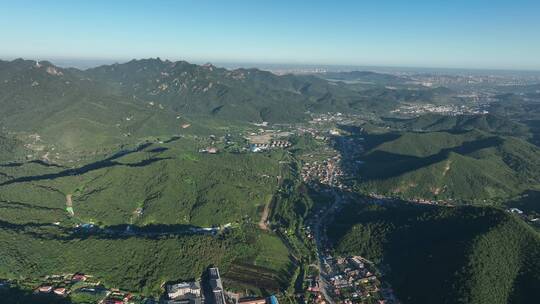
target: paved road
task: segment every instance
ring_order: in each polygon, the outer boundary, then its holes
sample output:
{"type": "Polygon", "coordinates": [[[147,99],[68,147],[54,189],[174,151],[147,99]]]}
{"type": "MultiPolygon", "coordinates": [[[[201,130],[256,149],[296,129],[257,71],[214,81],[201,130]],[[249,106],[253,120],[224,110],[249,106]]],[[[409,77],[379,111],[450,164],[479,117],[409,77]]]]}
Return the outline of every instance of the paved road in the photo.
{"type": "Polygon", "coordinates": [[[329,220],[335,210],[337,210],[342,203],[342,197],[336,192],[334,192],[334,200],[330,206],[323,210],[319,219],[315,224],[314,229],[314,238],[316,243],[317,263],[317,267],[320,273],[319,278],[319,286],[321,291],[327,302],[331,304],[335,304],[333,298],[329,295],[328,291],[330,287],[327,278],[328,274],[323,266],[324,262],[324,247],[322,241],[322,235],[324,228],[325,222],[329,220]]]}

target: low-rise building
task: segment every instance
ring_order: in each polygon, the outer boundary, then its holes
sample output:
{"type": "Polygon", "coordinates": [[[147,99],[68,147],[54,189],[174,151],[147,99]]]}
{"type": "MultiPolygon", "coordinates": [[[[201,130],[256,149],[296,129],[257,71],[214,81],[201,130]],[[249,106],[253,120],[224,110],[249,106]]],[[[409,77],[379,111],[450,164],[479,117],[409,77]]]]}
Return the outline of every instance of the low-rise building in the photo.
{"type": "Polygon", "coordinates": [[[72,281],[77,282],[81,281],[85,281],[87,280],[87,276],[83,274],[79,273],[75,274],[74,274],[72,278],[72,281]]]}
{"type": "Polygon", "coordinates": [[[201,291],[200,282],[180,282],[182,283],[172,284],[167,286],[167,294],[170,299],[179,299],[186,298],[201,297],[201,291]]]}
{"type": "Polygon", "coordinates": [[[66,288],[56,288],[55,290],[54,288],[54,293],[58,295],[62,296],[66,295],[67,291],[66,288]]]}
{"type": "Polygon", "coordinates": [[[50,286],[46,285],[47,286],[42,286],[38,288],[38,291],[41,293],[48,293],[52,292],[53,288],[54,287],[50,286]]]}

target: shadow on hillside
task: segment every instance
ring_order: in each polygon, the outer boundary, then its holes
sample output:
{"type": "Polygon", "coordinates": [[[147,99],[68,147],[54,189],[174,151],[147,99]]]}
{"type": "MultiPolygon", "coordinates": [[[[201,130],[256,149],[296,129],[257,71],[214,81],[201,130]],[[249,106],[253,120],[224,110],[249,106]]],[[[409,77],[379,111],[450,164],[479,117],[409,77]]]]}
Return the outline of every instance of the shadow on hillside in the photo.
{"type": "Polygon", "coordinates": [[[159,153],[164,152],[170,149],[166,147],[155,147],[157,148],[149,149],[148,152],[155,153],[159,153]]]}
{"type": "Polygon", "coordinates": [[[64,240],[85,239],[89,237],[106,240],[114,240],[134,238],[155,239],[159,239],[165,237],[173,237],[183,235],[215,235],[214,231],[197,226],[180,224],[152,224],[143,226],[121,225],[106,226],[102,228],[98,227],[91,228],[89,229],[81,228],[73,230],[69,235],[63,238],[64,240]]]}
{"type": "Polygon", "coordinates": [[[162,142],[166,143],[169,143],[174,142],[182,138],[181,136],[175,136],[171,137],[171,138],[164,141],[162,142]]]}
{"type": "Polygon", "coordinates": [[[535,145],[540,147],[540,119],[535,119],[537,120],[529,120],[522,122],[530,129],[531,133],[531,137],[529,141],[535,145]]]}
{"type": "Polygon", "coordinates": [[[349,205],[338,214],[339,221],[334,221],[329,229],[329,237],[342,247],[353,246],[358,253],[371,259],[379,260],[382,264],[390,266],[389,279],[398,294],[413,296],[416,302],[435,303],[455,291],[436,280],[419,286],[411,277],[430,278],[449,280],[469,264],[469,253],[474,240],[480,235],[484,235],[502,222],[505,215],[501,210],[473,207],[450,208],[437,206],[423,206],[404,203],[378,205],[377,206],[361,204],[349,205]],[[362,227],[364,233],[359,233],[352,227],[362,227]],[[351,234],[357,236],[351,244],[351,234]],[[377,241],[373,242],[374,237],[377,241]]]}
{"type": "Polygon", "coordinates": [[[66,227],[62,227],[56,226],[52,224],[46,223],[37,223],[29,222],[21,224],[13,223],[1,220],[0,221],[0,230],[7,231],[11,231],[16,233],[25,234],[37,239],[49,240],[56,239],[60,240],[65,239],[72,233],[72,229],[66,227]]]}
{"type": "Polygon", "coordinates": [[[134,163],[122,163],[115,160],[123,156],[134,153],[139,152],[152,145],[153,144],[149,143],[138,146],[136,149],[121,151],[105,159],[82,166],[78,168],[68,169],[56,173],[19,177],[0,183],[0,186],[3,186],[18,183],[45,180],[49,180],[64,177],[84,174],[95,170],[117,166],[138,167],[143,167],[159,161],[171,159],[172,158],[164,158],[156,157],[147,159],[134,163]]]}
{"type": "Polygon", "coordinates": [[[1,303],[6,304],[67,304],[74,303],[70,300],[69,296],[64,298],[53,294],[35,294],[30,291],[23,290],[16,287],[9,288],[0,290],[0,295],[1,303]]]}
{"type": "Polygon", "coordinates": [[[352,138],[360,135],[364,138],[363,145],[365,151],[368,151],[373,149],[387,142],[393,141],[396,140],[401,137],[401,134],[392,132],[391,133],[377,134],[367,134],[355,133],[354,132],[352,136],[339,136],[341,137],[348,138],[352,138]]]}
{"type": "Polygon", "coordinates": [[[514,208],[518,208],[527,213],[536,212],[534,213],[540,214],[540,191],[534,190],[528,190],[521,194],[519,198],[513,200],[506,203],[506,206],[514,208]]]}
{"type": "MultiPolygon", "coordinates": [[[[368,180],[392,178],[406,173],[415,171],[432,165],[438,163],[447,159],[451,153],[463,155],[468,155],[483,149],[500,146],[504,141],[499,137],[494,136],[463,143],[461,146],[450,148],[442,149],[439,153],[425,157],[420,157],[389,152],[376,150],[364,154],[354,159],[343,158],[351,164],[344,167],[350,170],[355,167],[353,162],[360,159],[363,163],[360,171],[361,177],[368,180]]],[[[362,144],[366,152],[372,150],[384,143],[397,139],[401,135],[394,133],[389,133],[378,135],[364,135],[364,140],[362,144]]],[[[339,150],[343,155],[350,154],[346,145],[335,145],[335,148],[339,150]]],[[[357,138],[358,134],[351,136],[341,136],[342,142],[348,138],[357,138]]],[[[347,172],[356,175],[356,172],[347,172]]],[[[413,145],[416,143],[409,143],[413,145]]]]}
{"type": "Polygon", "coordinates": [[[23,224],[19,224],[0,220],[0,229],[13,232],[26,234],[38,239],[67,241],[76,240],[82,240],[90,238],[108,240],[120,240],[132,238],[157,239],[185,235],[214,235],[218,233],[217,229],[205,228],[191,225],[175,224],[168,225],[166,224],[152,224],[144,226],[122,225],[117,225],[101,227],[87,224],[76,227],[57,226],[49,223],[36,223],[28,222],[23,224]]]}
{"type": "Polygon", "coordinates": [[[64,209],[56,207],[51,207],[41,206],[29,203],[14,201],[8,201],[0,199],[0,208],[4,208],[19,209],[28,208],[38,210],[42,210],[51,211],[56,210],[63,211],[64,209]]]}
{"type": "Polygon", "coordinates": [[[18,224],[0,220],[0,228],[8,230],[23,231],[28,228],[35,228],[48,227],[53,226],[53,225],[45,223],[35,223],[29,222],[22,224],[18,224]]]}
{"type": "Polygon", "coordinates": [[[49,163],[42,160],[30,160],[32,161],[22,162],[10,162],[8,163],[0,164],[0,167],[18,167],[22,166],[26,164],[36,164],[47,167],[62,168],[66,168],[66,167],[61,165],[49,163]]]}

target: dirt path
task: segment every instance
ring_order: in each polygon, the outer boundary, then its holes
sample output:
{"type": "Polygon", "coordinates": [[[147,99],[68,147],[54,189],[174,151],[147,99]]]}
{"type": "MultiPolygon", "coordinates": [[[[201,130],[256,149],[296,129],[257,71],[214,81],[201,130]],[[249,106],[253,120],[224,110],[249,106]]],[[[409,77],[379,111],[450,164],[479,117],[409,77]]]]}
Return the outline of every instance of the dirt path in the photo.
{"type": "Polygon", "coordinates": [[[74,216],[73,204],[72,199],[72,194],[67,194],[66,197],[66,209],[70,216],[74,216]]]}
{"type": "MultiPolygon", "coordinates": [[[[269,228],[267,224],[270,214],[271,206],[273,202],[275,199],[275,193],[271,198],[265,205],[262,213],[261,218],[258,224],[259,228],[263,230],[269,230],[269,228]]],[[[282,180],[281,175],[277,177],[278,179],[278,186],[277,190],[281,188],[281,182],[282,180]]]]}
{"type": "Polygon", "coordinates": [[[447,161],[445,166],[443,170],[443,176],[447,176],[446,175],[450,169],[451,167],[451,163],[452,163],[451,161],[447,161]]]}
{"type": "Polygon", "coordinates": [[[267,221],[269,216],[270,210],[271,199],[268,203],[265,204],[264,209],[262,213],[261,218],[258,224],[259,228],[263,230],[268,230],[268,228],[267,221]]]}

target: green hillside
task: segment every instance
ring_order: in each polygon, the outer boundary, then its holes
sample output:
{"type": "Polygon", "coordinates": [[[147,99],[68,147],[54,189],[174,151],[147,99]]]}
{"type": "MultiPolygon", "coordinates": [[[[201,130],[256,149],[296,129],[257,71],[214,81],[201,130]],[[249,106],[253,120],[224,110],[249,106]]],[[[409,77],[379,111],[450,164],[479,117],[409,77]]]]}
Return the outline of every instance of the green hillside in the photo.
{"type": "Polygon", "coordinates": [[[254,69],[241,69],[232,71],[208,65],[200,66],[181,61],[171,62],[158,59],[134,60],[127,63],[100,67],[84,71],[59,68],[48,62],[37,62],[18,59],[10,62],[0,61],[0,104],[2,115],[0,122],[8,131],[16,133],[27,143],[31,143],[41,147],[40,151],[53,148],[71,152],[92,151],[99,147],[137,142],[141,138],[148,136],[168,136],[205,128],[208,124],[226,126],[251,122],[292,122],[307,119],[306,111],[338,111],[352,110],[348,102],[358,94],[342,85],[335,85],[314,76],[280,76],[254,69]],[[188,122],[193,128],[185,131],[180,127],[188,122]],[[37,136],[39,143],[31,142],[27,136],[37,136]]]}
{"type": "Polygon", "coordinates": [[[349,206],[339,213],[329,229],[330,240],[335,240],[335,251],[342,255],[362,255],[381,264],[388,269],[388,277],[400,300],[404,303],[533,303],[540,295],[538,288],[540,281],[540,235],[519,219],[501,210],[484,207],[432,207],[399,204],[386,206],[364,205],[349,206]]]}
{"type": "Polygon", "coordinates": [[[134,96],[146,100],[153,100],[176,112],[191,115],[209,115],[210,117],[231,120],[251,121],[288,122],[306,119],[305,111],[327,111],[331,109],[335,111],[350,109],[346,102],[346,98],[352,98],[357,94],[342,85],[334,85],[313,76],[296,76],[290,75],[278,76],[271,73],[254,69],[246,69],[228,70],[210,65],[194,65],[183,61],[175,62],[163,61],[159,59],[149,59],[145,60],[134,60],[127,63],[110,66],[104,66],[89,70],[84,73],[106,86],[112,91],[125,96],[134,96]]]}
{"type": "MultiPolygon", "coordinates": [[[[228,289],[259,295],[300,289],[305,268],[315,253],[303,233],[317,212],[335,198],[333,188],[317,186],[311,178],[330,181],[343,190],[352,180],[353,191],[410,199],[434,199],[459,204],[504,204],[537,210],[534,201],[540,189],[540,149],[524,140],[534,138],[535,115],[526,116],[527,108],[520,108],[511,115],[443,116],[427,115],[411,119],[378,119],[405,103],[443,103],[454,99],[455,92],[448,89],[409,87],[407,80],[392,76],[360,72],[342,75],[346,78],[369,79],[379,84],[361,88],[345,81],[329,81],[316,75],[279,75],[255,69],[229,70],[212,66],[166,61],[156,58],[102,66],[86,70],[60,68],[50,63],[22,60],[0,61],[0,270],[0,279],[35,279],[44,275],[78,272],[94,275],[108,287],[158,294],[164,282],[196,279],[209,264],[219,266],[228,289]],[[264,120],[278,137],[286,137],[293,146],[256,153],[247,152],[247,135],[255,136],[264,120]],[[313,176],[306,178],[307,162],[324,164],[313,169],[313,176]],[[333,127],[352,140],[330,135],[333,127]],[[327,158],[343,160],[336,169],[327,158]],[[357,134],[369,130],[386,133],[357,134]]],[[[508,214],[495,209],[469,208],[423,208],[403,206],[352,208],[328,231],[336,240],[336,250],[341,254],[360,253],[390,266],[394,286],[406,302],[439,303],[442,296],[450,303],[523,302],[538,280],[538,236],[508,214]],[[419,279],[429,291],[422,293],[412,277],[419,266],[419,279]],[[430,282],[444,282],[432,287],[430,282]]]]}
{"type": "Polygon", "coordinates": [[[525,138],[529,137],[529,128],[525,125],[508,119],[501,116],[491,114],[479,115],[458,115],[454,116],[435,114],[426,114],[414,118],[406,119],[384,119],[385,123],[395,129],[415,131],[462,131],[475,129],[501,135],[517,136],[525,138]]]}
{"type": "Polygon", "coordinates": [[[278,75],[255,69],[243,69],[229,70],[209,65],[195,65],[183,61],[171,62],[158,59],[133,60],[122,64],[107,65],[85,70],[59,68],[46,61],[38,62],[19,59],[11,61],[0,61],[0,105],[2,112],[0,123],[10,132],[17,134],[23,142],[32,144],[37,152],[54,149],[73,154],[83,154],[88,151],[95,152],[96,147],[106,147],[137,142],[147,136],[168,136],[186,132],[181,126],[188,123],[195,129],[208,129],[207,125],[231,126],[255,122],[286,123],[308,121],[310,113],[325,113],[330,112],[387,114],[402,102],[439,102],[452,98],[453,92],[443,88],[410,90],[405,88],[393,89],[382,87],[359,91],[343,82],[331,82],[313,75],[278,75]],[[39,142],[33,142],[28,138],[37,136],[39,142]]]}
{"type": "Polygon", "coordinates": [[[532,135],[531,142],[540,146],[540,97],[537,92],[536,96],[532,96],[526,97],[521,95],[511,94],[506,94],[498,96],[497,95],[498,101],[490,104],[489,112],[521,123],[525,125],[529,128],[532,135]]]}
{"type": "Polygon", "coordinates": [[[71,195],[75,217],[84,222],[92,222],[107,226],[126,224],[148,225],[153,223],[166,224],[186,224],[204,226],[243,221],[246,217],[258,222],[258,214],[277,189],[277,176],[287,167],[278,163],[286,157],[280,152],[269,154],[236,154],[225,152],[213,155],[198,153],[198,149],[205,147],[193,139],[183,138],[167,143],[146,144],[133,152],[128,152],[73,168],[49,165],[37,162],[21,163],[15,166],[0,167],[0,198],[12,202],[28,202],[44,209],[29,208],[29,214],[22,216],[18,210],[4,212],[0,217],[13,222],[15,217],[28,220],[31,214],[47,223],[66,220],[67,212],[52,213],[48,210],[62,210],[66,208],[66,196],[71,195]]]}
{"type": "Polygon", "coordinates": [[[80,271],[98,276],[108,284],[130,290],[145,290],[149,292],[159,292],[159,286],[165,281],[198,277],[204,268],[212,264],[219,265],[224,274],[234,278],[229,287],[239,286],[243,288],[275,290],[287,285],[291,267],[288,250],[277,236],[262,231],[254,225],[260,221],[263,208],[278,190],[278,176],[288,177],[287,154],[281,151],[265,153],[231,153],[224,150],[217,154],[198,153],[198,149],[207,147],[203,138],[187,137],[139,145],[87,163],[70,166],[54,165],[39,161],[7,162],[0,166],[0,278],[36,277],[44,275],[80,271]],[[219,236],[200,235],[189,232],[194,227],[217,227],[226,225],[232,228],[219,236]],[[246,273],[255,271],[264,276],[256,282],[250,281],[246,273]],[[97,225],[87,231],[78,229],[76,225],[91,223],[97,225]]]}
{"type": "Polygon", "coordinates": [[[456,133],[444,132],[415,133],[409,132],[366,136],[367,151],[359,158],[363,163],[358,172],[358,186],[362,191],[413,199],[439,199],[483,203],[486,199],[491,200],[504,199],[530,189],[537,189],[540,184],[540,149],[517,138],[497,136],[474,130],[456,133]]]}
{"type": "Polygon", "coordinates": [[[0,131],[0,162],[11,161],[17,159],[22,159],[27,155],[24,153],[28,152],[21,142],[9,135],[3,134],[0,131]]]}

